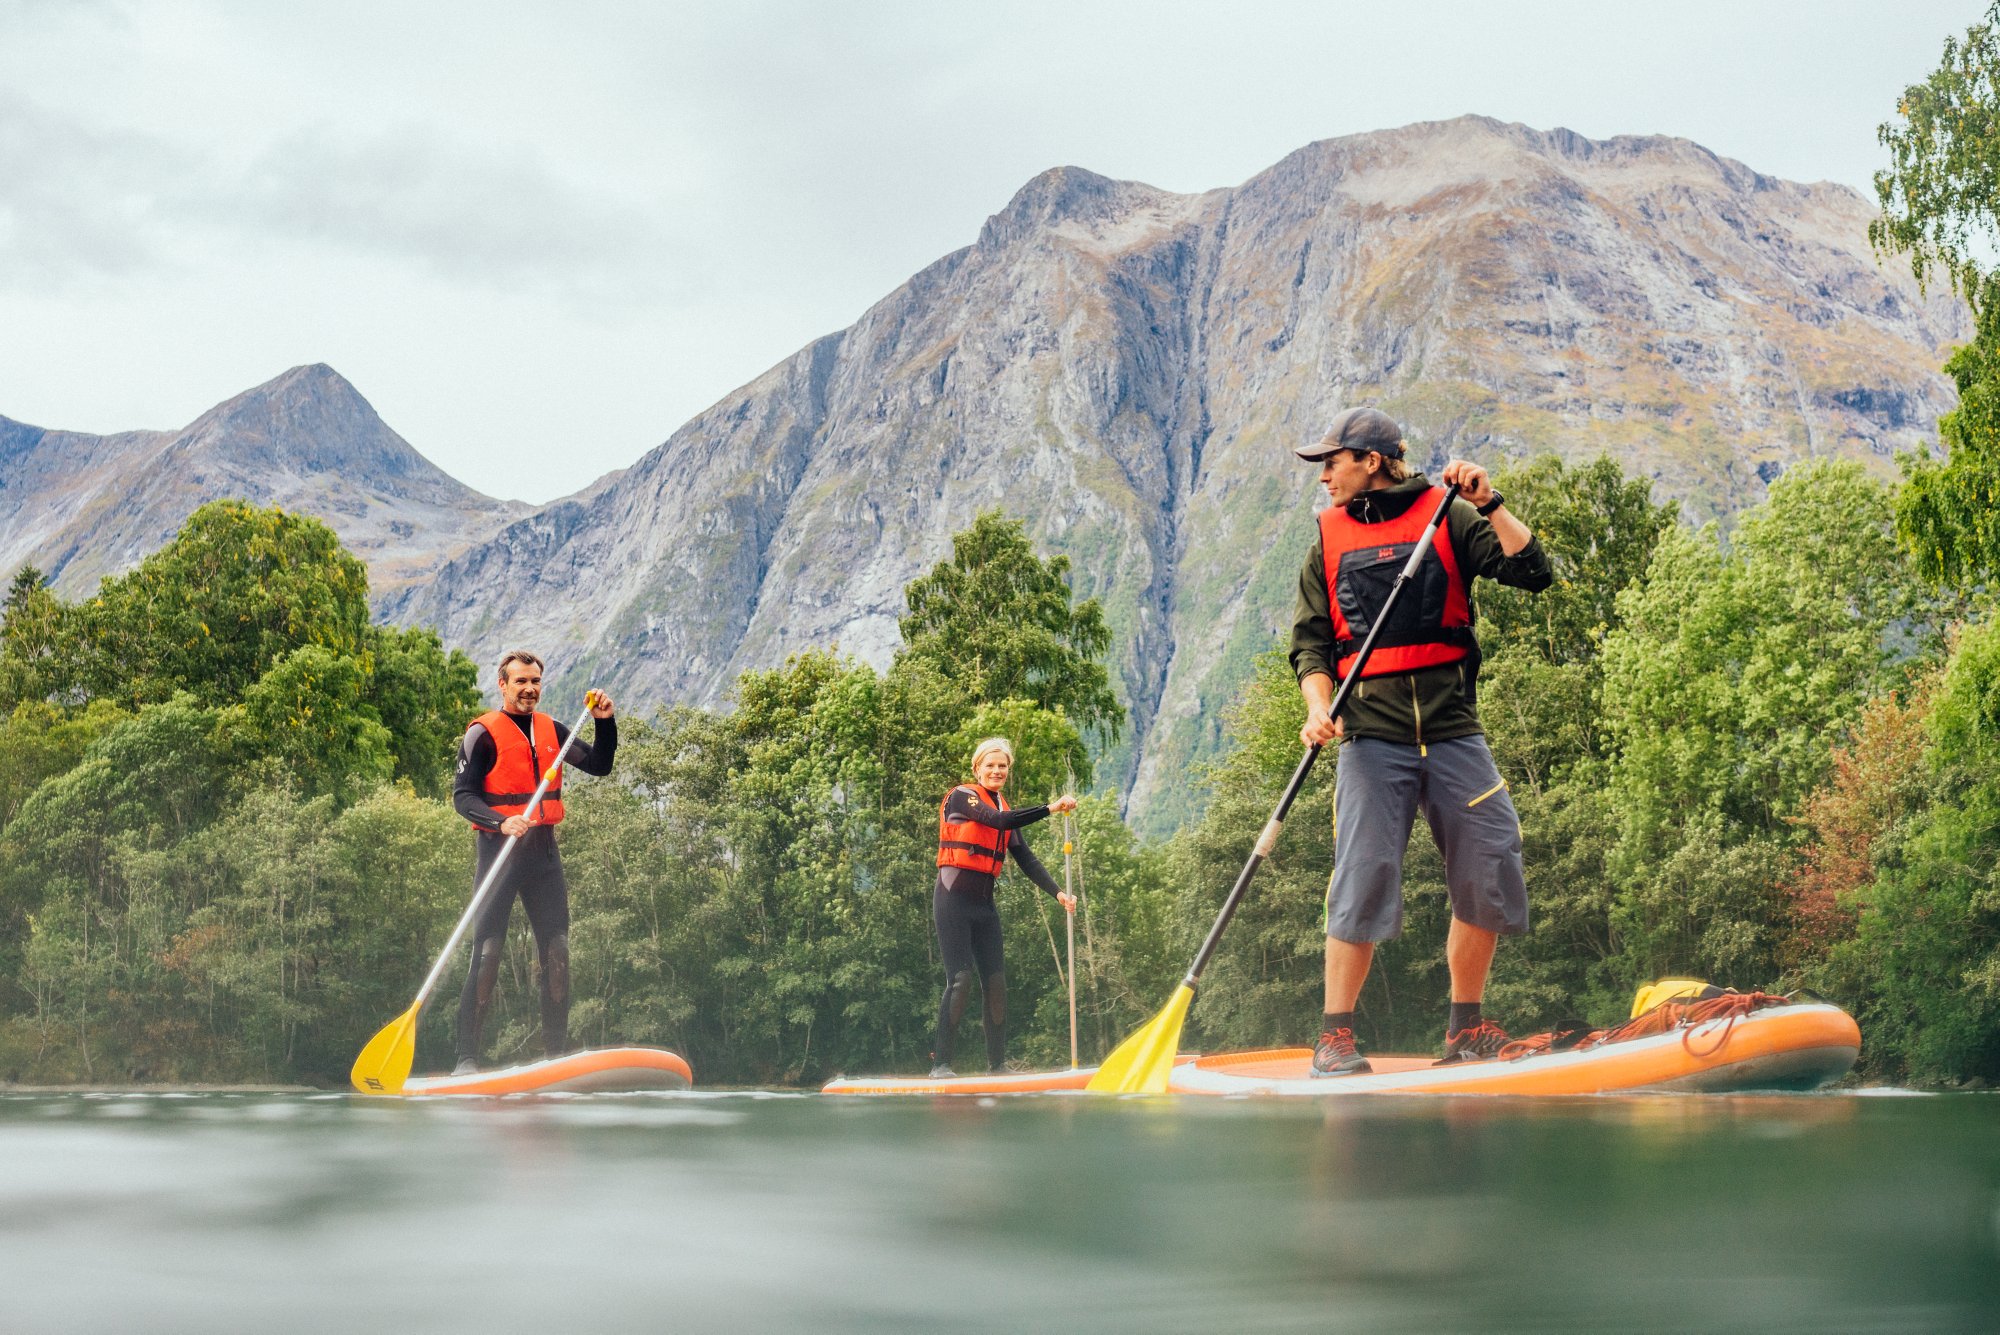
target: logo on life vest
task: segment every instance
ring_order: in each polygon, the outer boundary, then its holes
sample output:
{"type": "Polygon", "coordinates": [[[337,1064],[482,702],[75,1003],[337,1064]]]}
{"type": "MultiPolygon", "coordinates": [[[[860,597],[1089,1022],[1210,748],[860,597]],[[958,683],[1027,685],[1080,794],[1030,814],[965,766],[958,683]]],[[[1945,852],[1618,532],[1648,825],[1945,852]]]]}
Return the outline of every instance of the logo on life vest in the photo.
{"type": "Polygon", "coordinates": [[[1378,549],[1377,560],[1382,561],[1393,560],[1397,554],[1393,547],[1384,547],[1378,549]]]}

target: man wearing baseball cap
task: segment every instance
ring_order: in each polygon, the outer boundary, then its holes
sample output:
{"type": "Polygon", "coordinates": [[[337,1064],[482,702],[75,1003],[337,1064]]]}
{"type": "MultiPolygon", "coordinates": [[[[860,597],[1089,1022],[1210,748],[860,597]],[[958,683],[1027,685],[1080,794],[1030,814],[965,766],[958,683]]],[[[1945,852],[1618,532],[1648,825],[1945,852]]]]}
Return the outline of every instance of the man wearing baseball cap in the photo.
{"type": "Polygon", "coordinates": [[[1480,1013],[1484,987],[1498,937],[1527,930],[1527,908],[1518,819],[1483,735],[1475,705],[1479,657],[1470,584],[1477,577],[1536,592],[1552,583],[1551,566],[1529,529],[1507,510],[1483,467],[1458,459],[1445,465],[1438,486],[1408,469],[1402,428],[1377,408],[1355,407],[1338,414],[1323,438],[1294,452],[1320,467],[1319,481],[1330,500],[1301,573],[1290,656],[1308,712],[1300,737],[1308,745],[1339,742],[1335,802],[1336,850],[1326,907],[1325,1014],[1311,1069],[1320,1077],[1370,1071],[1354,1042],[1354,1012],[1377,943],[1400,935],[1402,861],[1416,812],[1421,808],[1444,860],[1453,916],[1446,947],[1452,988],[1443,1063],[1494,1057],[1509,1037],[1480,1013]],[[1449,484],[1461,489],[1415,578],[1399,597],[1337,719],[1330,712],[1337,679],[1349,671],[1391,587],[1449,484]]]}

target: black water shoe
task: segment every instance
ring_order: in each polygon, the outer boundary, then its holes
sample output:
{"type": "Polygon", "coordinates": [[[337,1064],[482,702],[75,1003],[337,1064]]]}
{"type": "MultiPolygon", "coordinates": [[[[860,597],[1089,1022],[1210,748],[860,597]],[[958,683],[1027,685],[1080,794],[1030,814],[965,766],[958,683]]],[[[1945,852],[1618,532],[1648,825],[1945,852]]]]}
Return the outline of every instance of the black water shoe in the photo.
{"type": "Polygon", "coordinates": [[[1373,1069],[1366,1058],[1358,1052],[1351,1029],[1341,1028],[1322,1032],[1315,1049],[1310,1072],[1315,1077],[1335,1076],[1368,1073],[1373,1069]]]}

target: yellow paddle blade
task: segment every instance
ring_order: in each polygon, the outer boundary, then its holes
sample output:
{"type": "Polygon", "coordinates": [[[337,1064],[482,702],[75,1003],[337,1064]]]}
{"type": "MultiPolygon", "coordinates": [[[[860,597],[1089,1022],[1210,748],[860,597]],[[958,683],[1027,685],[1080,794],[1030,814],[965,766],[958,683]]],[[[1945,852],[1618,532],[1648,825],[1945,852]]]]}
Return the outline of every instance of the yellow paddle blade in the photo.
{"type": "Polygon", "coordinates": [[[351,1069],[352,1086],[364,1094],[394,1095],[402,1091],[413,1065],[416,1024],[420,1005],[414,1006],[379,1031],[362,1050],[351,1069]]]}
{"type": "Polygon", "coordinates": [[[1125,1040],[1106,1059],[1085,1088],[1094,1092],[1131,1093],[1164,1093],[1178,1048],[1185,1017],[1193,999],[1193,989],[1183,982],[1162,1011],[1152,1020],[1125,1040]]]}

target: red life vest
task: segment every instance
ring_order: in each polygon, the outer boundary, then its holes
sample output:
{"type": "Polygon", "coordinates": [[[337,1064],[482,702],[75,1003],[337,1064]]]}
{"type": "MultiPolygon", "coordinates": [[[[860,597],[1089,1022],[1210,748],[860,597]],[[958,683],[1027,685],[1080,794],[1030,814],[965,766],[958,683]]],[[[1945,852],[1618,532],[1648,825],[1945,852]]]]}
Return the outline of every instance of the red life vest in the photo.
{"type": "MultiPolygon", "coordinates": [[[[1350,516],[1345,506],[1332,506],[1320,512],[1319,521],[1330,610],[1336,634],[1337,675],[1344,680],[1362,642],[1444,493],[1432,486],[1396,518],[1365,524],[1350,516]]],[[[1370,678],[1456,662],[1468,656],[1473,646],[1469,597],[1445,523],[1440,525],[1428,554],[1400,596],[1378,638],[1362,676],[1370,678]]]]}
{"type": "Polygon", "coordinates": [[[957,820],[949,817],[948,809],[952,796],[961,791],[971,792],[974,802],[983,801],[1005,813],[1009,808],[1003,797],[976,784],[964,784],[948,792],[940,807],[940,844],[936,866],[963,868],[998,877],[1004,864],[1005,846],[1009,833],[971,820],[957,820]]]}
{"type": "MultiPolygon", "coordinates": [[[[532,715],[533,747],[513,716],[497,710],[485,713],[473,722],[484,727],[496,747],[496,760],[484,780],[484,797],[488,804],[503,817],[525,814],[547,763],[554,760],[560,748],[554,718],[538,711],[532,715]]],[[[563,776],[559,768],[534,817],[535,824],[552,825],[563,820],[564,811],[560,796],[563,776]]]]}

